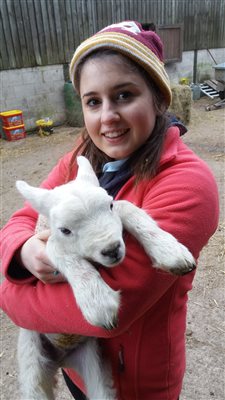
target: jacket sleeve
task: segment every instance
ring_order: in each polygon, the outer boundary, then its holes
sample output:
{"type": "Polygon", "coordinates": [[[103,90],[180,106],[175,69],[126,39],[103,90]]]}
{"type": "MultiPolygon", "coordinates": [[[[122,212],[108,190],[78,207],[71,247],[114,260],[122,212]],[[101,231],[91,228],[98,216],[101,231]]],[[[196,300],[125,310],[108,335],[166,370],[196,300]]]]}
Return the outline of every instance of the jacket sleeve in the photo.
{"type": "MultiPolygon", "coordinates": [[[[86,322],[77,306],[71,290],[67,283],[51,285],[45,285],[40,281],[23,285],[18,285],[5,281],[2,286],[2,308],[16,324],[25,328],[45,332],[54,332],[75,333],[92,336],[105,337],[112,337],[120,334],[155,304],[175,282],[181,285],[185,294],[191,287],[194,273],[178,278],[166,273],[158,271],[152,267],[151,262],[135,239],[128,235],[126,241],[127,251],[125,259],[119,266],[109,269],[102,269],[101,273],[105,281],[115,290],[121,289],[121,305],[119,315],[119,327],[111,331],[107,331],[90,325],[86,322]],[[18,308],[18,298],[20,303],[18,308]]],[[[161,227],[172,234],[185,245],[189,248],[193,255],[197,259],[202,248],[207,242],[216,229],[218,221],[218,194],[215,180],[205,164],[198,161],[188,162],[188,168],[183,168],[180,163],[171,166],[163,170],[148,185],[142,185],[142,190],[134,189],[127,192],[134,194],[126,196],[126,189],[120,197],[131,201],[145,209],[158,223],[161,227]]]]}
{"type": "MultiPolygon", "coordinates": [[[[33,279],[32,275],[25,269],[20,266],[16,261],[15,255],[17,251],[34,233],[37,220],[37,212],[30,206],[28,202],[25,202],[24,208],[21,209],[14,213],[6,225],[2,228],[1,233],[0,251],[2,264],[1,265],[1,271],[8,280],[18,284],[19,283],[23,284],[27,278],[33,279]]],[[[41,185],[42,187],[50,189],[61,184],[65,183],[66,176],[68,169],[68,164],[72,153],[68,153],[66,156],[60,159],[58,163],[41,185]]]]}

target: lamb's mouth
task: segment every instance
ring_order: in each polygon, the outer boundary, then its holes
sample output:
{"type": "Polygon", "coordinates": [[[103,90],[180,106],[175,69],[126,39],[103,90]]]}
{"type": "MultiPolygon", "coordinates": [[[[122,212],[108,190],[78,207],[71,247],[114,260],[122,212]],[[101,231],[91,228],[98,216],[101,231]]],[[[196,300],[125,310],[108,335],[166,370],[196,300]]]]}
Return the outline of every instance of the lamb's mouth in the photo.
{"type": "Polygon", "coordinates": [[[103,267],[101,266],[103,265],[98,262],[90,258],[86,257],[85,260],[87,261],[93,266],[97,269],[99,269],[101,267],[103,267]]]}
{"type": "Polygon", "coordinates": [[[106,263],[101,263],[94,260],[90,258],[85,258],[92,266],[98,270],[100,268],[110,266],[118,265],[122,261],[124,257],[122,255],[111,259],[110,262],[106,263]]]}

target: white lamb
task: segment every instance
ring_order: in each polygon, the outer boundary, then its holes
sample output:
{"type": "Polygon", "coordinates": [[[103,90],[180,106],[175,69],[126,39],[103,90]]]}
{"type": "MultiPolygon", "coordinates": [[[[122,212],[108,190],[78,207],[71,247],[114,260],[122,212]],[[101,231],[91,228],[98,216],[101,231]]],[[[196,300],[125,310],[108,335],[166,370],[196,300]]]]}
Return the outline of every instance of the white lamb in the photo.
{"type": "MultiPolygon", "coordinates": [[[[81,310],[85,319],[91,324],[108,329],[112,329],[117,326],[117,317],[120,304],[120,293],[111,289],[104,281],[94,265],[99,264],[105,267],[110,268],[122,262],[125,256],[125,245],[123,239],[123,229],[129,231],[141,244],[151,259],[155,268],[159,268],[178,275],[182,275],[191,271],[195,268],[195,262],[190,252],[171,235],[158,227],[154,220],[138,207],[126,201],[114,201],[103,188],[99,187],[99,182],[88,160],[81,156],[76,159],[79,166],[77,178],[73,181],[50,190],[35,188],[22,181],[17,181],[17,188],[39,213],[47,217],[51,233],[46,246],[47,255],[58,271],[64,275],[71,286],[77,303],[81,310]]],[[[46,334],[20,329],[18,345],[19,376],[23,400],[54,400],[54,378],[59,367],[67,367],[75,369],[83,378],[87,391],[88,398],[92,400],[112,400],[117,398],[112,382],[110,369],[101,358],[97,339],[84,337],[76,335],[54,334],[46,334]]]]}

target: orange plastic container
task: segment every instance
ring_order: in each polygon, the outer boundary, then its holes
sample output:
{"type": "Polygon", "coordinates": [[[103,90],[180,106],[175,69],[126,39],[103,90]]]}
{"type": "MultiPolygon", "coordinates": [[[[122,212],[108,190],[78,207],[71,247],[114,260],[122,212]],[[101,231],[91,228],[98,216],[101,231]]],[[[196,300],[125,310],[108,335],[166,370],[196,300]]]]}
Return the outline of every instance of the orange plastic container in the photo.
{"type": "Polygon", "coordinates": [[[6,127],[4,126],[2,127],[3,131],[3,138],[9,141],[13,141],[21,139],[24,139],[26,136],[25,127],[24,129],[24,124],[14,127],[6,127]]]}
{"type": "Polygon", "coordinates": [[[23,119],[22,111],[20,110],[12,110],[8,111],[2,112],[0,114],[2,121],[2,125],[5,127],[10,127],[19,126],[24,124],[23,119]]]}

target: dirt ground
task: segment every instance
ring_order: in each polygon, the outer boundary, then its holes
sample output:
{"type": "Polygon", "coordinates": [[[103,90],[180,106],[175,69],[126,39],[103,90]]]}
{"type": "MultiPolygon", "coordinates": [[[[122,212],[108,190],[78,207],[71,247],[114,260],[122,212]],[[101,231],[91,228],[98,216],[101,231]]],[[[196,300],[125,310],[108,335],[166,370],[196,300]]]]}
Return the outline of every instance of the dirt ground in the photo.
{"type": "MultiPolygon", "coordinates": [[[[182,138],[191,148],[207,162],[213,171],[217,181],[220,194],[221,211],[219,227],[217,231],[201,254],[199,265],[192,291],[189,296],[187,335],[187,368],[182,393],[181,400],[223,400],[225,396],[225,316],[224,308],[225,300],[224,282],[225,276],[225,182],[225,109],[221,109],[207,112],[204,107],[211,102],[206,98],[202,98],[193,103],[191,120],[188,133],[182,138]]],[[[60,156],[72,147],[77,129],[69,127],[55,128],[52,136],[41,138],[34,134],[25,139],[14,142],[8,142],[1,140],[2,151],[1,156],[1,199],[2,225],[6,222],[13,211],[22,206],[23,202],[15,187],[15,179],[25,179],[34,185],[38,185],[56,162],[60,156]]],[[[1,312],[0,377],[0,400],[25,400],[20,398],[18,391],[16,356],[16,343],[18,330],[8,318],[1,312]]],[[[69,400],[72,399],[60,377],[57,400],[69,400]]]]}

